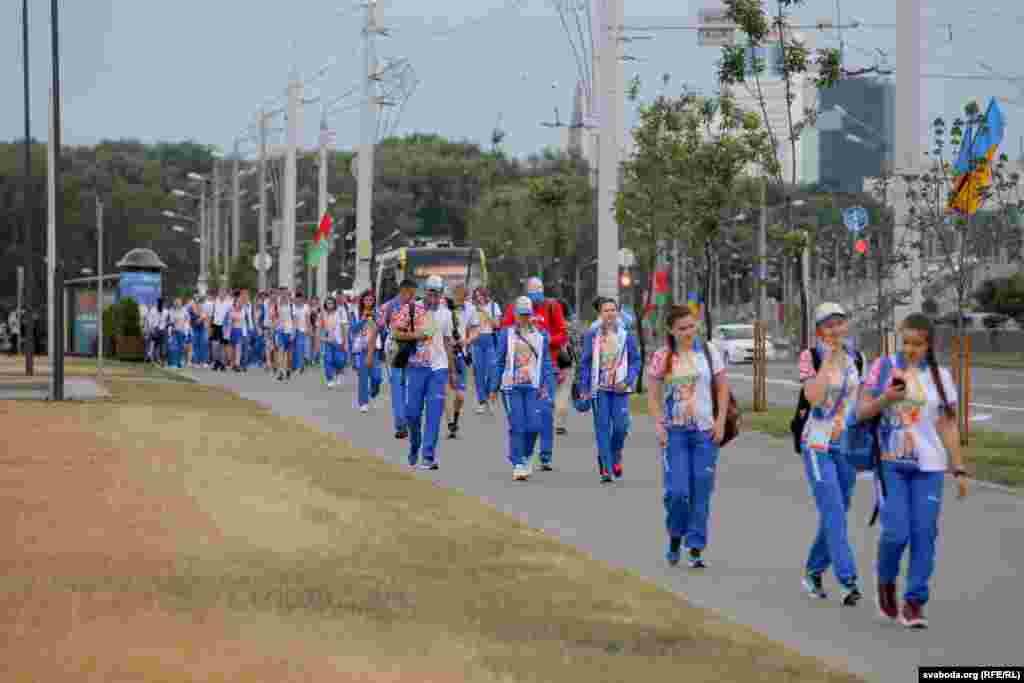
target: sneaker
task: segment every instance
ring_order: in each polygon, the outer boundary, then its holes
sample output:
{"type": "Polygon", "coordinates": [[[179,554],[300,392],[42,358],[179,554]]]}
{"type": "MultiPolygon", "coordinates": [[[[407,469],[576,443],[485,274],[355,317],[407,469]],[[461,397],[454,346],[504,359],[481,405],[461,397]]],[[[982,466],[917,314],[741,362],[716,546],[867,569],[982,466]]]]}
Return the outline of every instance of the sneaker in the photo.
{"type": "Polygon", "coordinates": [[[482,415],[486,412],[485,404],[481,402],[476,409],[475,413],[478,415],[482,415]]]}
{"type": "Polygon", "coordinates": [[[362,413],[368,413],[369,409],[368,405],[364,404],[359,407],[359,411],[362,413]]]}
{"type": "Polygon", "coordinates": [[[702,551],[697,549],[689,549],[688,564],[691,569],[702,569],[707,567],[702,557],[702,551]]]}
{"type": "Polygon", "coordinates": [[[566,435],[568,430],[564,427],[557,427],[556,430],[556,434],[559,435],[566,435]]]}
{"type": "Polygon", "coordinates": [[[856,606],[862,597],[862,595],[858,587],[855,582],[850,582],[842,585],[841,592],[841,601],[844,606],[856,606]]]}
{"type": "Polygon", "coordinates": [[[548,462],[542,462],[540,465],[540,470],[542,471],[549,472],[553,471],[553,466],[548,462]]]}
{"type": "Polygon", "coordinates": [[[457,437],[458,428],[458,424],[453,421],[448,423],[448,432],[449,430],[448,438],[453,439],[457,437]]]}
{"type": "Polygon", "coordinates": [[[612,477],[606,469],[602,467],[600,470],[600,477],[602,483],[607,483],[612,482],[612,477]]]}
{"type": "Polygon", "coordinates": [[[613,474],[616,479],[621,479],[623,475],[623,467],[620,461],[619,463],[613,464],[613,474]]]}
{"type": "Polygon", "coordinates": [[[404,429],[400,429],[395,432],[395,438],[400,440],[408,438],[408,432],[404,429]]]}
{"type": "Polygon", "coordinates": [[[328,380],[326,383],[327,388],[329,389],[334,388],[335,384],[335,382],[332,378],[332,380],[328,380]]]}
{"type": "Polygon", "coordinates": [[[878,583],[877,587],[876,598],[879,615],[884,619],[895,622],[899,619],[900,614],[895,583],[878,583]]]}
{"type": "Polygon", "coordinates": [[[670,539],[668,547],[666,551],[665,558],[670,566],[677,566],[681,558],[681,539],[670,539]]]}
{"type": "Polygon", "coordinates": [[[914,601],[906,600],[900,614],[900,622],[906,627],[912,629],[924,629],[928,628],[928,621],[924,613],[922,605],[914,601]]]}
{"type": "Polygon", "coordinates": [[[513,479],[517,481],[523,481],[528,480],[530,474],[525,465],[515,465],[513,468],[513,479]]]}
{"type": "Polygon", "coordinates": [[[802,584],[805,590],[810,597],[818,599],[827,599],[828,595],[823,586],[822,576],[820,573],[806,572],[802,579],[802,584]]]}
{"type": "Polygon", "coordinates": [[[428,461],[424,460],[419,466],[419,470],[439,470],[439,465],[435,462],[428,461]]]}

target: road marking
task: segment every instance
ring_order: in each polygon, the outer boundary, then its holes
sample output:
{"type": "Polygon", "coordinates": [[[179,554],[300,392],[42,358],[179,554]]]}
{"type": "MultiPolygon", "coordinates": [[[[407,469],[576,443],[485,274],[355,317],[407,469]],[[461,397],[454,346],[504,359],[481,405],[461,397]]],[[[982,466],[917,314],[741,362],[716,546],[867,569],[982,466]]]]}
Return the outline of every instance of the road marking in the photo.
{"type": "MultiPolygon", "coordinates": [[[[979,403],[973,402],[969,404],[973,407],[999,411],[1014,412],[1024,412],[1024,407],[1017,407],[979,403]]],[[[800,387],[801,383],[788,380],[776,379],[768,378],[766,383],[771,384],[796,387],[800,387]]],[[[729,377],[740,378],[746,380],[753,381],[754,376],[736,373],[730,373],[729,377]]]]}
{"type": "Polygon", "coordinates": [[[988,414],[979,414],[970,417],[970,421],[975,422],[980,422],[991,421],[993,416],[988,414]]]}

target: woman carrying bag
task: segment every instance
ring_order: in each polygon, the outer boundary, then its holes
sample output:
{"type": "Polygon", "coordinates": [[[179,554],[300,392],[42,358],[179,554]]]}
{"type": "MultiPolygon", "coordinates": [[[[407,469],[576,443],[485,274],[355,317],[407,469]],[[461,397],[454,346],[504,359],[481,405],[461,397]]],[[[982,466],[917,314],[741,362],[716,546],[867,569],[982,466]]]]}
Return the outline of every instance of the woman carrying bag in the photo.
{"type": "Polygon", "coordinates": [[[720,445],[726,440],[726,424],[731,396],[723,360],[719,350],[697,338],[698,322],[691,308],[674,305],[667,316],[668,335],[665,346],[655,353],[648,366],[648,410],[655,423],[663,461],[664,503],[669,541],[666,559],[672,567],[679,563],[684,538],[688,549],[688,563],[691,568],[705,568],[703,554],[707,545],[709,516],[720,445]],[[716,412],[716,404],[723,409],[716,412]]]}
{"type": "Polygon", "coordinates": [[[902,324],[902,352],[878,359],[873,365],[858,406],[858,416],[863,421],[881,415],[878,431],[879,447],[881,454],[880,473],[885,485],[880,507],[881,533],[879,540],[877,572],[877,599],[881,617],[915,629],[928,628],[924,607],[929,599],[929,582],[934,570],[938,524],[946,472],[952,474],[958,484],[958,498],[964,498],[968,491],[956,419],[957,391],[949,371],[939,367],[933,350],[934,328],[926,315],[912,314],[902,324]],[[902,555],[909,544],[910,554],[903,606],[899,605],[896,586],[902,555]]]}

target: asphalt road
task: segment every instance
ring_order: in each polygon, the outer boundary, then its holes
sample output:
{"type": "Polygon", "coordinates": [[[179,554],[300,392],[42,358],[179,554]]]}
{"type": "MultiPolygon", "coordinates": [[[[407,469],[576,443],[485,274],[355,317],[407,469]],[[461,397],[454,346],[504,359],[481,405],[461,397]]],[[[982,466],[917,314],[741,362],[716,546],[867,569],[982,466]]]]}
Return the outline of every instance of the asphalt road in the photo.
{"type": "MultiPolygon", "coordinates": [[[[866,526],[874,502],[868,481],[859,482],[851,517],[851,540],[855,546],[866,600],[855,608],[842,608],[837,600],[812,601],[800,589],[801,570],[817,522],[800,461],[785,441],[746,433],[722,452],[707,552],[708,570],[694,571],[665,564],[660,462],[653,429],[646,418],[637,418],[624,455],[625,479],[612,485],[600,486],[596,476],[594,443],[590,419],[572,411],[569,434],[556,443],[555,472],[535,474],[529,482],[514,482],[505,458],[505,421],[500,411],[492,416],[466,415],[460,439],[439,444],[440,470],[415,475],[476,497],[615,566],[629,570],[737,622],[744,623],[800,651],[880,682],[915,680],[917,665],[1019,665],[1024,663],[1020,622],[1024,609],[1024,500],[998,491],[976,488],[967,501],[957,501],[948,486],[930,611],[931,629],[919,633],[879,622],[873,602],[873,566],[878,530],[866,526]]],[[[393,440],[386,393],[368,415],[353,408],[352,379],[345,388],[327,391],[313,371],[282,385],[258,370],[241,375],[199,371],[191,374],[201,381],[226,387],[283,415],[299,417],[405,468],[407,442],[393,440]]],[[[834,580],[828,575],[825,585],[834,592],[834,580]]]]}
{"type": "MultiPolygon", "coordinates": [[[[1024,372],[1012,370],[973,368],[972,375],[971,418],[974,426],[981,429],[1011,432],[1024,432],[1024,372]]],[[[769,362],[768,385],[768,399],[770,404],[777,405],[795,406],[799,389],[797,361],[784,361],[769,362]]],[[[730,374],[739,400],[752,400],[753,369],[749,363],[730,367],[730,374]]]]}

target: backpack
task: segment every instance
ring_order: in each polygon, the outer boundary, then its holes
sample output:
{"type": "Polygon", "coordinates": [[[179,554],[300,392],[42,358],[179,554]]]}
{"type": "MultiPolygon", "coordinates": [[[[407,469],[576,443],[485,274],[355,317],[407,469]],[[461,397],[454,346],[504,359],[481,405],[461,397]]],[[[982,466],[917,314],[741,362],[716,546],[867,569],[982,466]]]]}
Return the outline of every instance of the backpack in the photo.
{"type": "MultiPolygon", "coordinates": [[[[801,442],[805,425],[812,409],[805,395],[804,387],[801,387],[796,410],[790,424],[790,428],[794,441],[794,449],[796,454],[802,454],[801,442]]],[[[811,347],[810,351],[812,358],[813,367],[816,373],[820,370],[822,361],[816,349],[811,347]]],[[[863,379],[864,369],[864,354],[858,353],[855,359],[855,364],[859,376],[863,379]]]]}

